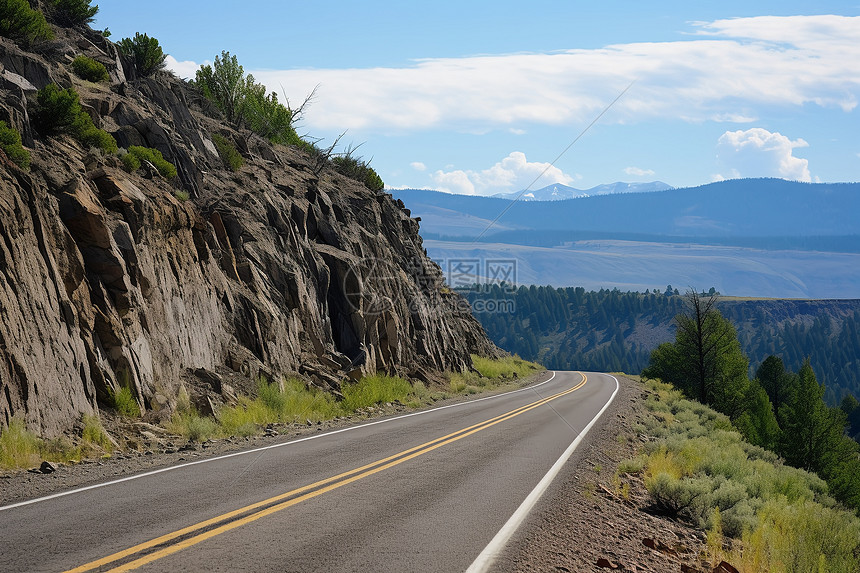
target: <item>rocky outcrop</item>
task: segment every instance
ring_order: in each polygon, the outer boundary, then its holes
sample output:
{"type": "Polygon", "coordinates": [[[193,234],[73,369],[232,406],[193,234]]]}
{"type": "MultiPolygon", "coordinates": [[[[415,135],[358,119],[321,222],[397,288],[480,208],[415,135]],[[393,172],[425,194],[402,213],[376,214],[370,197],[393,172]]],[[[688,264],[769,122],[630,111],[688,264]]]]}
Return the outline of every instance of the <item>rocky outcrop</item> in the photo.
{"type": "Polygon", "coordinates": [[[0,38],[0,117],[20,130],[33,155],[31,172],[24,172],[0,156],[0,426],[17,414],[45,435],[57,435],[123,387],[131,389],[143,411],[165,416],[174,406],[181,387],[200,398],[234,397],[233,390],[263,375],[276,379],[292,374],[334,392],[347,377],[379,371],[433,380],[443,371],[471,368],[470,352],[491,355],[498,352],[458,296],[443,289],[441,270],[424,254],[417,221],[386,193],[376,193],[331,171],[316,173],[305,153],[227,128],[207,107],[188,104],[198,98],[185,83],[167,74],[133,81],[114,45],[95,33],[59,29],[57,39],[36,55],[0,38]],[[143,145],[155,148],[178,167],[179,177],[167,182],[146,167],[131,175],[122,170],[119,158],[89,151],[65,136],[45,138],[30,128],[34,91],[50,82],[74,86],[98,126],[114,134],[121,147],[143,145]],[[68,73],[68,62],[81,52],[106,64],[111,74],[111,86],[89,84],[68,73]],[[236,174],[223,169],[211,138],[215,131],[234,141],[245,157],[246,165],[236,174]],[[177,199],[178,189],[191,195],[188,201],[177,199]]]}

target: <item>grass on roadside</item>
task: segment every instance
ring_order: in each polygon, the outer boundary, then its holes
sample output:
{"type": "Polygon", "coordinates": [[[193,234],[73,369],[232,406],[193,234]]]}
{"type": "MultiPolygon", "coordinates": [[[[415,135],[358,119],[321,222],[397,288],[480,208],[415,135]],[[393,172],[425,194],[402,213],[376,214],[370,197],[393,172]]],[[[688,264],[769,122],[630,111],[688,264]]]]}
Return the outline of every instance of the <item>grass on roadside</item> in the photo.
{"type": "Polygon", "coordinates": [[[168,425],[169,430],[194,441],[201,441],[215,437],[248,436],[259,434],[264,427],[270,424],[286,423],[317,422],[352,414],[368,407],[398,401],[413,407],[425,403],[428,392],[426,387],[418,381],[414,385],[403,378],[377,374],[343,386],[342,390],[343,400],[337,401],[330,393],[308,386],[300,380],[292,379],[284,381],[282,385],[261,380],[258,386],[257,398],[241,397],[237,405],[221,408],[216,419],[201,416],[186,404],[181,406],[168,425]]]}
{"type": "Polygon", "coordinates": [[[97,415],[84,415],[82,419],[82,433],[77,443],[64,436],[46,440],[41,438],[26,428],[24,421],[17,417],[13,417],[8,427],[0,431],[0,468],[28,468],[38,466],[42,460],[63,463],[77,462],[86,457],[108,454],[113,450],[113,443],[101,424],[97,415]]]}
{"type": "MultiPolygon", "coordinates": [[[[236,405],[221,408],[214,419],[201,416],[191,407],[186,397],[179,400],[180,404],[167,427],[171,431],[194,441],[202,441],[212,438],[257,435],[269,424],[318,422],[352,414],[377,405],[398,402],[414,409],[447,396],[445,392],[433,392],[419,381],[412,382],[399,377],[377,374],[343,385],[342,390],[343,399],[338,401],[329,393],[306,385],[301,380],[289,379],[281,384],[260,380],[256,397],[241,397],[236,405]]],[[[542,368],[538,365],[513,356],[493,361],[473,354],[472,358],[477,372],[456,373],[448,374],[452,393],[476,393],[484,389],[509,383],[513,380],[524,378],[542,368]]]]}
{"type": "Polygon", "coordinates": [[[617,474],[640,474],[654,506],[665,514],[682,519],[707,532],[709,557],[716,562],[723,558],[743,571],[819,571],[845,572],[860,570],[860,518],[838,506],[828,494],[826,483],[816,475],[784,465],[773,452],[746,443],[726,417],[701,404],[686,399],[670,385],[650,380],[647,384],[652,394],[645,401],[648,412],[645,420],[637,429],[640,434],[655,437],[638,458],[620,463],[617,474]]]}
{"type": "Polygon", "coordinates": [[[471,355],[472,361],[476,371],[471,371],[459,373],[448,373],[450,391],[454,394],[475,394],[482,390],[505,385],[510,383],[514,380],[525,378],[543,369],[540,365],[522,359],[515,355],[496,359],[487,358],[477,355],[471,355]]]}

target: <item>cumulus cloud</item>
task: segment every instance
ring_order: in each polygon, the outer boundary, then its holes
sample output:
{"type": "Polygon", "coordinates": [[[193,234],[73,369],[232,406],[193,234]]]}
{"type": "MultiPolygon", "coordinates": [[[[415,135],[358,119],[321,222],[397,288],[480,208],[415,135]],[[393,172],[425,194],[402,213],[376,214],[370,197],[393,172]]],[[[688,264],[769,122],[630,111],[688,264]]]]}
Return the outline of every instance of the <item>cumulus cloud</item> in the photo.
{"type": "Polygon", "coordinates": [[[856,107],[860,83],[860,17],[825,15],[741,18],[693,24],[692,33],[678,41],[611,45],[597,49],[580,49],[555,52],[426,59],[401,68],[272,70],[253,71],[255,77],[273,89],[288,85],[297,100],[319,84],[316,103],[307,111],[306,125],[324,129],[370,129],[385,131],[448,128],[469,132],[526,127],[531,124],[561,125],[588,122],[635,78],[637,82],[602,121],[628,122],[664,116],[695,121],[715,120],[745,122],[757,116],[757,109],[775,105],[798,106],[810,104],[851,110],[856,107]]]}
{"type": "Polygon", "coordinates": [[[808,160],[793,156],[794,149],[808,147],[808,143],[802,139],[793,140],[777,132],[771,132],[762,128],[752,128],[747,130],[727,131],[719,138],[717,146],[719,162],[729,170],[728,174],[721,174],[715,178],[760,177],[775,177],[803,181],[812,181],[808,166],[808,160]]]}
{"type": "Polygon", "coordinates": [[[421,172],[426,171],[427,167],[426,166],[423,162],[413,162],[409,165],[415,170],[421,172]]]}
{"type": "Polygon", "coordinates": [[[201,65],[193,61],[177,61],[174,57],[167,55],[165,62],[166,69],[174,72],[178,76],[183,79],[194,78],[198,69],[199,69],[201,65]]]}
{"type": "Polygon", "coordinates": [[[538,189],[556,183],[568,185],[574,181],[574,177],[565,173],[560,169],[548,163],[528,161],[524,153],[515,151],[491,167],[480,171],[467,170],[437,171],[431,174],[431,178],[439,190],[468,195],[491,195],[496,193],[520,191],[527,188],[538,189]]]}
{"type": "Polygon", "coordinates": [[[639,177],[646,176],[650,176],[655,175],[655,171],[650,169],[643,169],[633,166],[625,167],[624,171],[626,174],[639,177]]]}

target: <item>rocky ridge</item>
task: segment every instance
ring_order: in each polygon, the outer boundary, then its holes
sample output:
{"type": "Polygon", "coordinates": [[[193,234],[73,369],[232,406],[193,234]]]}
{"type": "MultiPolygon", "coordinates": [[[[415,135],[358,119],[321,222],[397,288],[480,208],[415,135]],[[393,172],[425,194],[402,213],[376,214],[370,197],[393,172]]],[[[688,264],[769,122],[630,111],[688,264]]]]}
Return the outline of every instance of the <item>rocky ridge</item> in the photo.
{"type": "Polygon", "coordinates": [[[24,171],[0,155],[0,427],[17,414],[45,437],[61,434],[126,387],[149,418],[162,419],[174,409],[183,390],[203,413],[233,399],[261,374],[275,380],[291,374],[335,393],[347,378],[379,371],[433,381],[444,371],[471,368],[470,352],[494,356],[497,351],[460,297],[444,288],[442,272],[425,254],[417,223],[401,202],[329,170],[318,171],[308,155],[294,147],[276,146],[250,132],[232,129],[200,93],[167,72],[140,79],[114,44],[88,28],[54,28],[57,38],[30,51],[0,37],[0,118],[19,131],[32,156],[31,170],[24,171]],[[157,149],[178,168],[178,176],[167,182],[149,167],[127,174],[118,157],[85,148],[68,136],[41,137],[31,126],[36,91],[51,83],[75,88],[96,125],[112,134],[121,148],[140,145],[157,149]],[[82,54],[103,63],[110,73],[110,85],[88,83],[69,72],[72,59],[82,54]],[[216,132],[231,141],[245,158],[245,166],[235,173],[224,168],[211,137],[216,132]]]}

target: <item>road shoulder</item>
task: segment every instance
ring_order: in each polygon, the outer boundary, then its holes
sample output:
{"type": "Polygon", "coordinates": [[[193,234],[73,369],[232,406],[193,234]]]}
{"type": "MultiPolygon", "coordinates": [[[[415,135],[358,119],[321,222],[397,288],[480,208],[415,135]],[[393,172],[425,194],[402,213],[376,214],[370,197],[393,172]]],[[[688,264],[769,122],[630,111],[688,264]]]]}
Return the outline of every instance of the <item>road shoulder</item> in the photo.
{"type": "Polygon", "coordinates": [[[698,556],[705,547],[700,533],[682,524],[645,513],[641,508],[647,506],[647,494],[641,484],[615,478],[616,468],[621,461],[634,457],[642,443],[633,427],[644,408],[645,387],[639,382],[617,375],[621,387],[616,399],[568,462],[566,471],[561,474],[496,563],[496,570],[506,573],[548,571],[602,572],[609,570],[640,571],[697,571],[698,556]],[[682,564],[694,568],[682,570],[682,564]]]}

